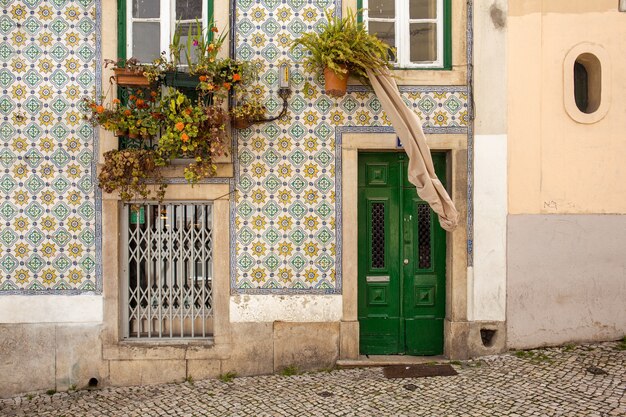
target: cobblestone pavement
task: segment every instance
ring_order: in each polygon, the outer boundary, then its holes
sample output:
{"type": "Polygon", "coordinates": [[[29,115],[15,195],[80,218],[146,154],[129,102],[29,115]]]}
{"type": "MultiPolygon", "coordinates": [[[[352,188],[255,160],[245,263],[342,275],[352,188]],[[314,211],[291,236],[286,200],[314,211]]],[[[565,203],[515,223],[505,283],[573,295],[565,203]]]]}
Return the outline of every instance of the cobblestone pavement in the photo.
{"type": "Polygon", "coordinates": [[[289,376],[278,375],[236,378],[230,382],[209,380],[140,387],[117,388],[19,397],[0,401],[0,416],[48,416],[52,417],[91,416],[384,416],[626,416],[626,350],[620,350],[617,342],[594,345],[584,345],[519,352],[483,358],[479,360],[452,363],[459,374],[455,376],[407,379],[385,379],[381,368],[349,369],[289,376]]]}

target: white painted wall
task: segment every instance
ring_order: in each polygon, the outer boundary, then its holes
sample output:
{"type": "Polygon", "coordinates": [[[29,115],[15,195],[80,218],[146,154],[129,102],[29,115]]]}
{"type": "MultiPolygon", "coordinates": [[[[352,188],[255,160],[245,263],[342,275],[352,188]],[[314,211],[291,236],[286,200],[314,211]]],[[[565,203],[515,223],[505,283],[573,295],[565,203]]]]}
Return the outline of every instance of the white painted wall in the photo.
{"type": "Polygon", "coordinates": [[[471,279],[468,280],[470,295],[469,293],[469,320],[505,321],[506,295],[506,257],[507,197],[507,135],[476,135],[474,141],[475,150],[474,165],[474,264],[471,279]]]}
{"type": "Polygon", "coordinates": [[[342,317],[342,295],[236,295],[230,297],[230,322],[266,322],[281,321],[304,322],[325,322],[340,321],[342,317]]]}
{"type": "Polygon", "coordinates": [[[508,0],[490,0],[474,2],[474,92],[475,114],[473,205],[474,220],[473,233],[473,268],[468,268],[468,319],[478,321],[504,321],[506,317],[506,235],[508,202],[507,196],[507,60],[508,0]]]}
{"type": "Polygon", "coordinates": [[[35,323],[101,323],[103,319],[103,296],[87,295],[66,296],[62,295],[37,295],[31,296],[19,295],[0,296],[0,324],[35,323]]]}

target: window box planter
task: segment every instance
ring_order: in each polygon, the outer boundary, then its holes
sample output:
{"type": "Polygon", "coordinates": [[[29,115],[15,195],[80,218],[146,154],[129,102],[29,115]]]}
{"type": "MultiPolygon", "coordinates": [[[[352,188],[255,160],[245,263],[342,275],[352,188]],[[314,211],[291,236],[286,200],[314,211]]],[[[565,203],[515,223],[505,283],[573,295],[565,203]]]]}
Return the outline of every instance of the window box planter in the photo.
{"type": "Polygon", "coordinates": [[[183,89],[196,89],[200,82],[198,75],[192,75],[188,73],[180,71],[171,71],[165,73],[165,84],[170,87],[173,87],[183,89]]]}
{"type": "Polygon", "coordinates": [[[135,71],[130,70],[126,68],[114,68],[116,83],[121,87],[149,87],[151,83],[143,74],[143,72],[135,71]]]}

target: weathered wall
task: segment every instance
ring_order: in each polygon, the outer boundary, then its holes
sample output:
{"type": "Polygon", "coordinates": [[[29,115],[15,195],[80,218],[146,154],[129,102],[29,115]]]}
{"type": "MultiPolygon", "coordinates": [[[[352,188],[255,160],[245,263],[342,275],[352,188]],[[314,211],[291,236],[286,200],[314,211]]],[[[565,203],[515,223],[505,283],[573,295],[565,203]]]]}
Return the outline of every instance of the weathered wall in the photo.
{"type": "Polygon", "coordinates": [[[507,75],[506,71],[507,59],[507,0],[495,0],[493,1],[475,2],[474,15],[474,99],[475,107],[473,165],[473,267],[468,269],[468,319],[475,321],[497,321],[501,322],[505,321],[506,267],[507,168],[507,75]]]}
{"type": "Polygon", "coordinates": [[[83,388],[87,386],[91,378],[96,378],[100,384],[108,379],[108,364],[102,360],[102,347],[100,337],[100,325],[94,324],[0,324],[0,335],[0,398],[18,393],[55,389],[59,391],[72,387],[83,388]]]}
{"type": "Polygon", "coordinates": [[[509,85],[509,203],[507,313],[508,343],[510,347],[530,347],[575,341],[616,339],[626,333],[624,302],[626,298],[626,261],[623,253],[626,216],[597,214],[626,214],[626,166],[623,162],[626,146],[623,136],[626,125],[623,109],[626,104],[626,84],[623,80],[626,64],[623,59],[623,40],[626,33],[626,14],[617,12],[618,2],[610,0],[586,1],[547,0],[521,1],[510,1],[508,50],[510,54],[508,69],[509,85]],[[584,114],[573,104],[573,61],[581,51],[594,53],[600,60],[602,68],[602,105],[596,113],[584,114]]]}
{"type": "Polygon", "coordinates": [[[342,295],[251,295],[250,294],[230,296],[230,322],[267,322],[280,321],[303,322],[327,322],[340,321],[342,317],[342,295]]]}
{"type": "Polygon", "coordinates": [[[626,258],[624,250],[626,246],[626,215],[514,215],[509,217],[508,252],[507,331],[509,348],[519,348],[561,344],[572,341],[616,340],[626,333],[626,258]]]}
{"type": "Polygon", "coordinates": [[[510,1],[508,50],[510,55],[508,69],[509,87],[509,210],[510,214],[535,213],[555,214],[572,213],[626,213],[626,164],[622,163],[626,150],[623,134],[626,127],[623,110],[626,105],[626,85],[623,75],[626,71],[626,63],[623,59],[623,40],[626,35],[626,14],[617,12],[618,2],[613,0],[581,1],[560,0],[538,1],[510,1]],[[610,68],[611,89],[602,91],[603,100],[611,103],[606,116],[595,124],[581,124],[569,117],[564,107],[564,60],[569,50],[583,42],[595,45],[607,52],[608,59],[602,65],[610,68]]]}

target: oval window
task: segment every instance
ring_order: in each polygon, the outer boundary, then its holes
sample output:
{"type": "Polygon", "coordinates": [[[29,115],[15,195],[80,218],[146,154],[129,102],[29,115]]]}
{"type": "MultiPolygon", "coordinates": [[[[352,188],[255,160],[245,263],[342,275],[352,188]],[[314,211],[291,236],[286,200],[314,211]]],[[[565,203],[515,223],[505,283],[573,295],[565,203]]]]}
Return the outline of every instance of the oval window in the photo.
{"type": "Polygon", "coordinates": [[[588,114],[594,113],[600,107],[602,98],[602,68],[599,59],[594,55],[590,53],[585,53],[578,56],[574,64],[574,75],[573,79],[574,83],[574,96],[576,105],[581,112],[588,114]]]}

